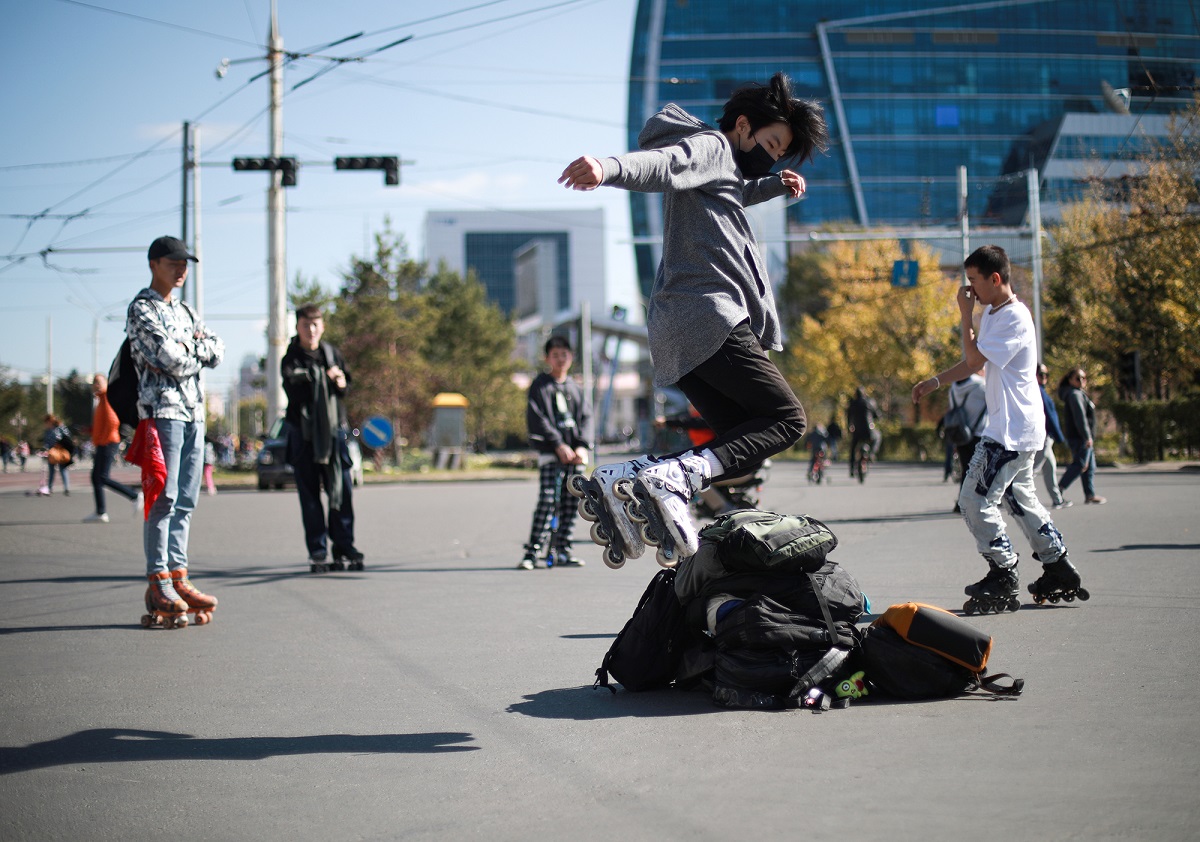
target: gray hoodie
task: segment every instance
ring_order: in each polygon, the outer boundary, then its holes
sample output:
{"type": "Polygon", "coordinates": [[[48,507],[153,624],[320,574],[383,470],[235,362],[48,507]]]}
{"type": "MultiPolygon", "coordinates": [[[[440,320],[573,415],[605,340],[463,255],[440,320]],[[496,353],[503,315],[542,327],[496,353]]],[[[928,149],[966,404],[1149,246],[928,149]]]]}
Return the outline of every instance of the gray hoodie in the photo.
{"type": "Polygon", "coordinates": [[[664,244],[648,311],[648,335],[656,385],[671,385],[716,353],[736,325],[746,320],[764,349],[781,350],[781,332],[771,286],[744,208],[788,193],[778,174],[747,181],[735,163],[730,143],[719,130],[704,123],[671,103],[645,124],[639,136],[639,151],[601,160],[604,184],[637,192],[663,192],[664,244]]]}

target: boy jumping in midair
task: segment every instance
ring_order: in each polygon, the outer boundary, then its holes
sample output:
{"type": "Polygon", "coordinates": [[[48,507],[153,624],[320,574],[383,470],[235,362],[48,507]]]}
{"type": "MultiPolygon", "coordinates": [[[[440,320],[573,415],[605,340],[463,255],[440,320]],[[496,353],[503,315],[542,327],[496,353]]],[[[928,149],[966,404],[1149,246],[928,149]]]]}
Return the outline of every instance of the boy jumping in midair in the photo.
{"type": "Polygon", "coordinates": [[[642,555],[645,542],[659,545],[658,562],[669,567],[698,549],[698,535],[686,508],[691,496],[722,475],[750,472],[767,458],[792,446],[803,436],[807,421],[802,405],[766,352],[782,349],[779,320],[769,280],[744,208],[783,195],[798,198],[805,192],[804,178],[790,169],[771,171],[783,159],[797,166],[828,146],[827,128],[820,105],[793,97],[789,77],[777,72],[766,86],[754,84],[738,89],[727,102],[715,129],[671,103],[648,121],[639,136],[639,151],[608,158],[579,157],[566,168],[558,181],[570,189],[591,190],[603,185],[663,194],[663,251],[648,309],[647,325],[656,386],[677,385],[718,435],[708,445],[657,459],[649,456],[597,468],[590,479],[573,477],[567,488],[581,499],[580,514],[595,523],[591,537],[607,547],[604,560],[611,567],[620,567],[626,558],[642,555]]]}

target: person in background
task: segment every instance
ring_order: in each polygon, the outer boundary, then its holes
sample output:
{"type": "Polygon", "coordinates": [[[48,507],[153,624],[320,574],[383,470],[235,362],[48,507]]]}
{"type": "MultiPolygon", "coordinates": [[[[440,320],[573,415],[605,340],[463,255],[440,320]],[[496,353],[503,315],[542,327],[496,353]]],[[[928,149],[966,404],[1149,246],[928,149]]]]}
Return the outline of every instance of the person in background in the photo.
{"type": "Polygon", "coordinates": [[[564,487],[569,476],[580,473],[587,463],[592,435],[592,413],[581,388],[568,374],[574,357],[569,343],[564,336],[550,336],[544,347],[547,371],[540,373],[531,384],[528,393],[526,416],[530,442],[538,452],[539,474],[539,494],[524,555],[517,569],[533,570],[548,538],[554,541],[547,557],[556,566],[581,566],[585,563],[571,554],[571,538],[576,512],[576,502],[564,487]],[[556,517],[558,521],[551,535],[551,525],[556,517]]]}
{"type": "Polygon", "coordinates": [[[38,488],[38,496],[48,496],[52,493],[56,468],[61,476],[64,496],[70,496],[69,477],[68,470],[73,460],[74,447],[72,443],[69,430],[55,414],[47,414],[44,419],[45,429],[43,435],[43,451],[47,466],[46,484],[38,488]]]}
{"type": "Polygon", "coordinates": [[[1068,467],[1059,483],[1060,492],[1066,490],[1076,478],[1080,478],[1087,504],[1103,504],[1107,502],[1106,498],[1095,495],[1094,478],[1096,469],[1094,432],[1096,428],[1095,405],[1086,393],[1087,375],[1081,368],[1074,368],[1067,372],[1058,387],[1058,395],[1064,406],[1063,426],[1067,444],[1073,454],[1073,461],[1068,467]]]}
{"type": "Polygon", "coordinates": [[[139,513],[141,506],[139,500],[141,492],[112,479],[110,475],[111,464],[118,451],[121,438],[118,417],[107,401],[107,377],[97,373],[93,379],[93,393],[96,399],[91,437],[94,448],[91,478],[95,505],[95,511],[82,520],[86,523],[109,523],[106,505],[105,488],[109,488],[133,502],[135,516],[139,513]]]}
{"type": "Polygon", "coordinates": [[[1064,499],[1057,478],[1057,464],[1053,448],[1055,442],[1066,443],[1065,435],[1060,425],[1059,417],[1053,401],[1046,388],[1048,369],[1044,364],[1038,363],[1037,379],[1045,413],[1047,437],[1042,453],[1035,459],[1034,468],[1035,475],[1040,472],[1051,498],[1053,509],[1069,508],[1073,503],[1064,499]]]}
{"type": "Polygon", "coordinates": [[[322,311],[315,304],[297,308],[297,330],[281,362],[283,385],[288,398],[286,417],[288,424],[288,461],[294,469],[311,572],[318,573],[340,568],[344,559],[352,570],[363,570],[364,556],[354,544],[354,513],[352,500],[351,459],[347,443],[348,427],[344,398],[352,381],[340,351],[322,338],[325,328],[322,311]],[[328,499],[328,519],[321,499],[322,486],[328,499]],[[330,550],[333,556],[332,565],[325,561],[330,550]]]}

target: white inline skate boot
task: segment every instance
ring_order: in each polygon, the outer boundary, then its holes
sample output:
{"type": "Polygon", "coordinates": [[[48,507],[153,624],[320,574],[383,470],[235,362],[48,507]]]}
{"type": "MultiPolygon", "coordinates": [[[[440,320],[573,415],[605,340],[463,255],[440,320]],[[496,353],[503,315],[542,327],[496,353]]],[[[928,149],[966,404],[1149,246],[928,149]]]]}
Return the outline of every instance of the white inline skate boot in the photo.
{"type": "Polygon", "coordinates": [[[711,467],[703,457],[689,453],[675,459],[664,460],[639,472],[632,489],[633,500],[627,507],[628,517],[642,524],[641,534],[646,543],[658,546],[658,563],[665,567],[673,567],[681,560],[695,554],[699,547],[698,532],[687,507],[692,497],[711,483],[711,467]]]}
{"type": "Polygon", "coordinates": [[[609,568],[616,569],[622,567],[626,559],[640,557],[646,549],[640,526],[632,522],[626,512],[626,502],[632,499],[632,484],[639,471],[657,463],[651,456],[643,456],[626,462],[598,466],[589,477],[579,474],[572,474],[565,483],[569,493],[580,499],[578,510],[580,516],[591,523],[590,538],[604,548],[603,561],[609,568]]]}

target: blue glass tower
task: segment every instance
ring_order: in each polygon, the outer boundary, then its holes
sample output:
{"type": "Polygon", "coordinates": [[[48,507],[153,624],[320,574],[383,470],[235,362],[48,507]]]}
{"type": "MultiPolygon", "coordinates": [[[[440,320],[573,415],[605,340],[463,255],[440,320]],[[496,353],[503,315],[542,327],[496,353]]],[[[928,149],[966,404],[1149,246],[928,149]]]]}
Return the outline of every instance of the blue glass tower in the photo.
{"type": "MultiPolygon", "coordinates": [[[[630,69],[628,124],[631,149],[646,118],[671,101],[713,125],[732,90],[749,81],[764,82],[778,69],[792,76],[797,96],[819,100],[826,109],[833,142],[829,154],[804,168],[809,196],[788,208],[788,225],[803,230],[839,220],[862,225],[952,225],[958,213],[957,168],[965,165],[971,180],[969,211],[973,224],[1009,224],[1024,216],[1024,195],[1006,175],[1044,164],[1050,136],[1068,113],[1162,115],[1187,105],[1200,68],[1200,17],[1192,0],[989,0],[955,3],[944,0],[864,0],[832,6],[811,0],[639,0],[630,69]]],[[[635,237],[659,236],[654,195],[630,194],[635,237]]],[[[636,246],[639,277],[646,293],[653,281],[656,259],[652,245],[636,246]]],[[[1126,155],[1119,134],[1094,151],[1097,157],[1126,155]]]]}

